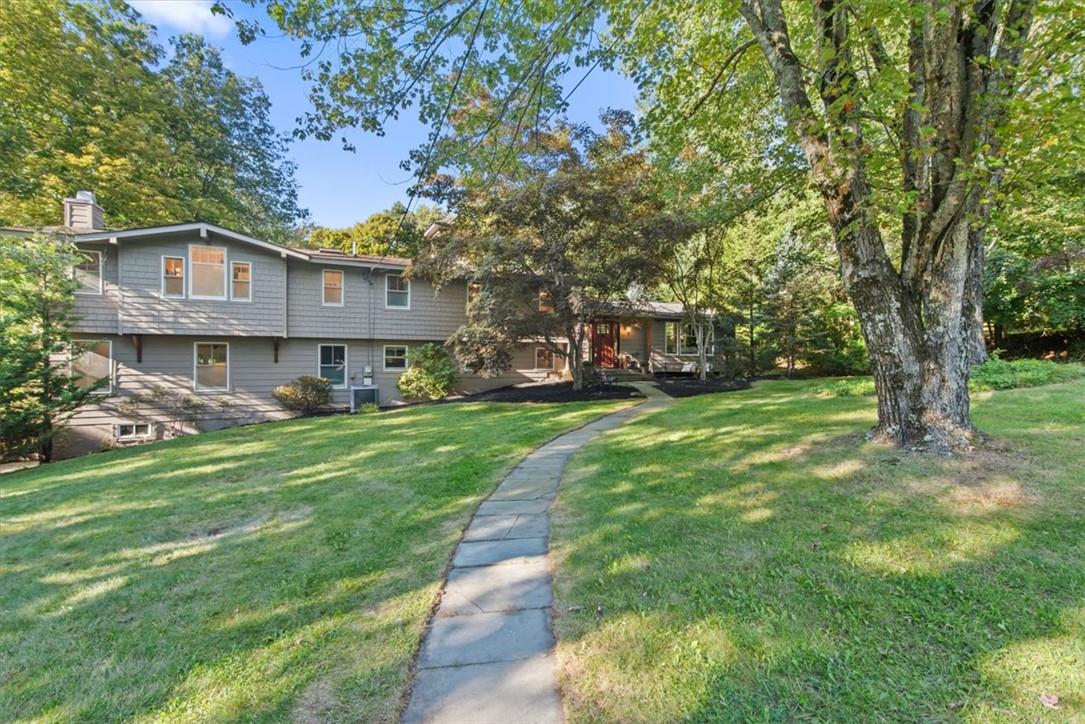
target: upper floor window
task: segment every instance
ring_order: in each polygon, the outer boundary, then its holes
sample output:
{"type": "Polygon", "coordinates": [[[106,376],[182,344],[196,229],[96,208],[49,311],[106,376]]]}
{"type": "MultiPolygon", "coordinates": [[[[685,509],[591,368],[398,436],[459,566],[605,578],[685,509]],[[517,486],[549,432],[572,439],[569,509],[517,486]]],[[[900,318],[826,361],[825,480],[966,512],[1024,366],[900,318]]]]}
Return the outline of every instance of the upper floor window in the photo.
{"type": "Polygon", "coordinates": [[[92,387],[104,379],[109,381],[95,391],[91,394],[107,395],[112,393],[113,378],[112,345],[111,341],[103,340],[86,346],[81,354],[71,359],[71,373],[79,387],[84,388],[92,387]]]}
{"type": "Polygon", "coordinates": [[[319,355],[318,376],[328,380],[334,388],[344,388],[346,384],[347,358],[347,345],[335,344],[320,344],[319,349],[319,355]]]}
{"type": "Polygon", "coordinates": [[[222,247],[196,246],[190,246],[190,297],[197,299],[205,299],[226,300],[226,249],[222,247]]]}
{"type": "Polygon", "coordinates": [[[248,262],[240,262],[234,261],[231,266],[232,267],[231,284],[231,298],[236,301],[251,301],[252,297],[251,278],[251,264],[248,262]]]}
{"type": "Polygon", "coordinates": [[[541,313],[553,313],[555,309],[552,302],[552,298],[550,292],[546,290],[540,290],[538,297],[538,311],[541,313]]]}
{"type": "Polygon", "coordinates": [[[322,304],[333,306],[343,306],[344,294],[344,272],[337,270],[323,270],[323,281],[322,304]]]}
{"type": "Polygon", "coordinates": [[[229,343],[194,343],[194,389],[198,391],[225,390],[229,389],[229,343]]]}
{"type": "Polygon", "coordinates": [[[386,284],[386,308],[410,309],[410,281],[401,275],[389,274],[385,276],[386,284]]]}
{"type": "Polygon", "coordinates": [[[174,257],[164,256],[162,260],[162,297],[184,298],[185,294],[184,274],[185,262],[182,257],[174,257]]]}
{"type": "Polygon", "coordinates": [[[81,259],[73,269],[73,277],[77,285],[75,294],[91,294],[98,295],[102,294],[102,252],[94,250],[84,250],[79,252],[81,259]]]}

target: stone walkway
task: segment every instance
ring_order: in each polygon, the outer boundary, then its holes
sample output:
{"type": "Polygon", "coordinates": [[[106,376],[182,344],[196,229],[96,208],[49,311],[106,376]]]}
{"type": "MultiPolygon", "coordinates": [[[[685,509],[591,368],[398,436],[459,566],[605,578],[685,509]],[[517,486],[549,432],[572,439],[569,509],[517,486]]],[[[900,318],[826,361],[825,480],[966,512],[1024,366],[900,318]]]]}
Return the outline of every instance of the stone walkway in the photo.
{"type": "Polygon", "coordinates": [[[410,701],[404,717],[404,722],[540,723],[561,722],[563,716],[554,658],[554,638],[550,623],[552,588],[548,549],[550,509],[567,461],[582,446],[604,432],[671,401],[651,383],[633,383],[649,398],[638,406],[621,410],[559,437],[528,455],[480,506],[454,554],[440,604],[423,639],[410,701]]]}

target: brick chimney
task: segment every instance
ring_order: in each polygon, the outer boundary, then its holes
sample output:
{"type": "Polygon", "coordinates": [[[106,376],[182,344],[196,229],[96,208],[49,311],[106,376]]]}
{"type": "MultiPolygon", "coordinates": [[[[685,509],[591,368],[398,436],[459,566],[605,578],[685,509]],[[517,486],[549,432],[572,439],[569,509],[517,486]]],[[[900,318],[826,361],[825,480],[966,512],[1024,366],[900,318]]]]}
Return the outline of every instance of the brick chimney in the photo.
{"type": "Polygon", "coordinates": [[[99,231],[105,229],[102,208],[96,204],[94,192],[82,190],[77,192],[74,198],[64,198],[64,220],[63,225],[78,231],[99,231]]]}

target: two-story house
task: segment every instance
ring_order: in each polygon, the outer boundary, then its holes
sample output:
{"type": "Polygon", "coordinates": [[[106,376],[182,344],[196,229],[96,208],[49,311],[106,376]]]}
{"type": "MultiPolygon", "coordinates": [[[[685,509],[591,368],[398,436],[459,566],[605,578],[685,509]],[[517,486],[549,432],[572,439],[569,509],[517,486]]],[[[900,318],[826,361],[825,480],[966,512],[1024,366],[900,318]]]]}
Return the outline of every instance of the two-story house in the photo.
{"type": "MultiPolygon", "coordinates": [[[[102,210],[88,191],[65,200],[62,230],[86,255],[76,270],[77,339],[93,344],[88,352],[71,362],[73,373],[89,381],[109,377],[97,403],[80,411],[57,439],[58,455],[289,416],[272,396],[272,389],[301,375],[317,375],[331,380],[333,404],[344,410],[351,405],[353,387],[374,390],[381,406],[403,403],[395,382],[410,365],[412,348],[427,342],[442,342],[465,321],[469,292],[467,283],[450,284],[437,292],[425,280],[403,276],[411,260],[286,247],[203,222],[123,230],[106,230],[102,210]]],[[[633,317],[593,320],[589,354],[599,367],[616,367],[631,363],[646,370],[687,365],[695,353],[678,306],[655,304],[633,317]]],[[[460,391],[469,392],[562,375],[561,362],[544,347],[526,344],[515,354],[511,370],[496,379],[465,373],[459,378],[460,391]]]]}

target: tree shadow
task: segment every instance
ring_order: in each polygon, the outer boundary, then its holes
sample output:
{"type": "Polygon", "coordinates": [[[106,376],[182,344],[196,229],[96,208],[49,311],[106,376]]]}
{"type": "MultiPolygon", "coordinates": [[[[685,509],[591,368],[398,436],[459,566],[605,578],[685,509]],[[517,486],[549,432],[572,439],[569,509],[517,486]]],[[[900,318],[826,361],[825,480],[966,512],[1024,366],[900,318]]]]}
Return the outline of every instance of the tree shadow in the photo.
{"type": "MultiPolygon", "coordinates": [[[[1051,461],[1035,459],[1020,439],[968,459],[935,459],[859,442],[872,417],[870,401],[806,399],[799,385],[779,383],[709,402],[689,401],[634,423],[584,451],[561,488],[553,536],[557,564],[557,623],[566,695],[575,714],[599,720],[653,721],[943,719],[1040,718],[1052,712],[1039,703],[1041,694],[1057,694],[1062,716],[1085,714],[1085,564],[1085,516],[1081,515],[1082,453],[1052,469],[1051,461]]],[[[1007,397],[977,406],[993,426],[1018,418],[1028,399],[1007,397]]]]}
{"type": "Polygon", "coordinates": [[[413,409],[390,415],[320,418],[232,429],[67,461],[4,477],[0,510],[3,588],[0,592],[0,720],[40,718],[109,721],[159,717],[205,721],[226,719],[395,720],[413,655],[452,549],[475,505],[526,452],[556,434],[605,412],[608,405],[530,406],[463,405],[413,409]]]}

